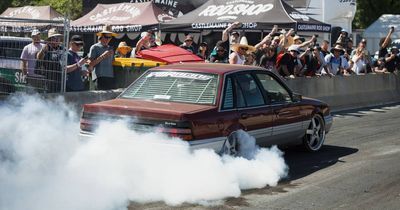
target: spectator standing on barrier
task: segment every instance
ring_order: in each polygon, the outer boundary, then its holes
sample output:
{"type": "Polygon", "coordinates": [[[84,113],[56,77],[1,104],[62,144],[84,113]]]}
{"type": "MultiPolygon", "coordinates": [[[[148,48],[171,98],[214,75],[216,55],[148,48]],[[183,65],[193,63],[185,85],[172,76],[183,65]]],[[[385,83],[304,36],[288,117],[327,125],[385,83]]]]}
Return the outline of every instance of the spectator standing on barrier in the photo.
{"type": "Polygon", "coordinates": [[[352,57],[351,62],[353,63],[352,70],[354,72],[358,75],[362,73],[367,73],[367,58],[364,56],[366,56],[362,48],[357,48],[355,53],[352,57]]]}
{"type": "Polygon", "coordinates": [[[340,34],[336,42],[335,43],[336,45],[340,45],[344,48],[346,48],[347,44],[349,40],[349,35],[347,31],[348,30],[342,29],[340,34]]]}
{"type": "Polygon", "coordinates": [[[327,64],[327,68],[321,71],[323,75],[348,75],[347,69],[349,68],[349,65],[347,61],[343,56],[344,50],[342,46],[340,45],[336,45],[335,47],[331,49],[331,54],[328,54],[325,58],[325,63],[327,64]]]}
{"type": "Polygon", "coordinates": [[[391,35],[392,35],[394,31],[394,27],[390,27],[389,31],[386,37],[381,38],[379,44],[379,51],[378,58],[385,58],[388,53],[387,47],[391,42],[391,35]]]}
{"type": "Polygon", "coordinates": [[[386,73],[388,72],[386,66],[385,58],[383,57],[379,58],[377,58],[379,59],[375,61],[374,66],[374,72],[377,73],[386,73]]]}
{"type": "Polygon", "coordinates": [[[59,92],[61,89],[62,67],[61,63],[62,61],[62,54],[64,50],[61,44],[61,38],[63,35],[59,33],[56,28],[52,28],[48,30],[47,44],[42,47],[42,49],[38,52],[37,57],[38,61],[37,62],[37,67],[38,73],[45,76],[46,80],[47,92],[59,92]]]}
{"type": "Polygon", "coordinates": [[[229,63],[229,58],[228,51],[225,47],[224,49],[224,45],[222,41],[218,41],[216,45],[216,48],[215,53],[211,53],[210,58],[210,63],[229,63]]]}
{"type": "Polygon", "coordinates": [[[261,57],[259,66],[268,69],[266,70],[275,71],[277,74],[276,70],[275,65],[277,57],[276,50],[276,49],[272,47],[269,47],[263,51],[266,53],[261,57]]]}
{"type": "Polygon", "coordinates": [[[35,74],[34,71],[36,66],[37,54],[42,48],[45,45],[42,43],[40,43],[40,31],[36,29],[33,29],[31,34],[32,42],[24,47],[21,54],[21,69],[23,74],[25,75],[32,76],[35,74]]]}
{"type": "Polygon", "coordinates": [[[300,58],[303,64],[303,68],[300,73],[299,75],[302,76],[312,77],[315,76],[320,73],[324,65],[324,62],[320,55],[319,47],[318,46],[314,46],[306,49],[306,51],[300,55],[300,58]]]}
{"type": "Polygon", "coordinates": [[[222,39],[221,39],[224,45],[224,48],[227,49],[229,54],[231,51],[230,47],[234,44],[238,44],[240,41],[240,36],[239,32],[235,31],[232,32],[233,29],[236,28],[240,27],[242,24],[239,22],[235,22],[231,24],[222,32],[222,39]]]}
{"type": "Polygon", "coordinates": [[[233,44],[231,47],[232,51],[233,51],[229,56],[229,64],[238,64],[242,65],[245,64],[246,55],[255,51],[256,49],[254,46],[248,45],[247,38],[243,36],[241,39],[239,44],[233,44]]]}
{"type": "Polygon", "coordinates": [[[153,47],[157,47],[155,36],[153,31],[149,30],[146,32],[142,32],[141,35],[141,39],[136,43],[135,54],[137,54],[142,50],[144,50],[149,49],[153,47]]]}
{"type": "Polygon", "coordinates": [[[326,55],[330,54],[329,49],[329,41],[325,40],[324,40],[321,42],[320,51],[322,55],[324,59],[326,55]]]}
{"type": "Polygon", "coordinates": [[[198,49],[197,56],[198,56],[204,60],[207,60],[208,58],[208,44],[206,42],[202,42],[202,44],[201,42],[198,49]]]}
{"type": "Polygon", "coordinates": [[[295,78],[301,68],[301,64],[298,59],[299,51],[299,47],[296,45],[291,45],[288,49],[288,51],[282,54],[277,57],[276,67],[278,72],[282,77],[289,78],[295,78]]]}
{"type": "Polygon", "coordinates": [[[398,52],[399,54],[399,49],[395,46],[393,46],[390,51],[390,52],[386,57],[385,59],[387,71],[393,73],[395,70],[399,70],[400,68],[400,58],[398,52]]]}
{"type": "Polygon", "coordinates": [[[126,42],[120,42],[116,50],[115,57],[118,58],[129,58],[132,50],[133,49],[129,46],[128,46],[126,42]]]}
{"type": "Polygon", "coordinates": [[[114,59],[114,50],[109,44],[110,41],[116,34],[112,32],[110,26],[104,26],[102,31],[97,34],[99,42],[91,46],[88,56],[89,60],[89,71],[92,72],[92,78],[96,85],[96,90],[106,90],[113,89],[115,86],[114,73],[112,63],[114,59]]]}
{"type": "Polygon", "coordinates": [[[353,60],[353,56],[358,52],[361,52],[365,55],[363,56],[366,70],[365,74],[366,73],[372,72],[371,65],[372,65],[371,56],[369,52],[366,48],[367,41],[365,40],[367,39],[362,39],[358,45],[358,47],[354,50],[352,52],[350,56],[350,59],[353,60]]]}
{"type": "Polygon", "coordinates": [[[195,54],[195,52],[196,52],[194,47],[193,44],[193,36],[191,35],[187,35],[185,38],[184,43],[179,46],[180,47],[190,52],[195,54]]]}
{"type": "Polygon", "coordinates": [[[70,41],[69,46],[70,47],[67,55],[67,71],[66,86],[66,90],[67,92],[74,91],[83,91],[85,88],[84,83],[82,79],[82,76],[88,76],[88,71],[84,71],[82,70],[82,66],[87,62],[87,58],[81,58],[78,54],[78,53],[82,48],[84,43],[80,35],[75,35],[73,36],[72,36],[70,41]]]}

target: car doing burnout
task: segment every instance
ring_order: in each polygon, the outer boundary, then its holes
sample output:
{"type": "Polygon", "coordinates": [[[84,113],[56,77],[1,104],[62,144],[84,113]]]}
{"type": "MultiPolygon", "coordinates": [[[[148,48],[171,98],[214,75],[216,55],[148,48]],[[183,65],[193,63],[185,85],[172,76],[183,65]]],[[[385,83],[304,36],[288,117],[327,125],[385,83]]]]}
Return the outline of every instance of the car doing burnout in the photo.
{"type": "Polygon", "coordinates": [[[243,130],[255,137],[257,145],[274,145],[303,144],[308,151],[318,151],[324,142],[326,134],[332,125],[332,118],[328,105],[320,101],[302,96],[292,92],[276,73],[258,67],[239,65],[215,64],[202,64],[182,64],[162,66],[150,69],[143,74],[115,99],[91,104],[84,105],[81,121],[81,136],[88,136],[92,135],[101,119],[130,119],[130,127],[135,130],[142,131],[152,131],[156,130],[181,139],[188,142],[192,148],[212,148],[218,152],[236,155],[241,142],[238,130],[243,130]]]}

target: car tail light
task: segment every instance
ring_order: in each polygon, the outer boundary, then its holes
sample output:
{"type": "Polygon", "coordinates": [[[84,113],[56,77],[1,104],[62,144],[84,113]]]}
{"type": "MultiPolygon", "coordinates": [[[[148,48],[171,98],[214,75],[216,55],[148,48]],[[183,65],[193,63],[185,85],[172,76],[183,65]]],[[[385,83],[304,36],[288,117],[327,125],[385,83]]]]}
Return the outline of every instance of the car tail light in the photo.
{"type": "Polygon", "coordinates": [[[193,139],[193,138],[192,134],[191,129],[185,128],[164,128],[162,127],[157,129],[158,132],[166,133],[168,135],[172,137],[177,137],[183,139],[181,140],[186,140],[188,141],[193,139]]]}

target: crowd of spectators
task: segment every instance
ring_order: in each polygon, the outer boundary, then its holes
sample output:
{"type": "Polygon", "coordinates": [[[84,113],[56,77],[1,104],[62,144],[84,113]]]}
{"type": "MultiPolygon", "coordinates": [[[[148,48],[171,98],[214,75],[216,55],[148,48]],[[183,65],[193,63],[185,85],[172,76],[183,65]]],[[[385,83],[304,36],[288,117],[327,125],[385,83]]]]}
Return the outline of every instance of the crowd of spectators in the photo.
{"type": "MultiPolygon", "coordinates": [[[[183,43],[178,46],[206,60],[204,62],[261,66],[268,70],[273,71],[286,78],[326,76],[330,77],[366,74],[371,73],[390,73],[400,70],[400,62],[399,51],[395,45],[390,48],[391,36],[394,31],[393,27],[389,29],[387,36],[382,38],[379,44],[380,48],[374,59],[366,48],[367,42],[364,38],[354,47],[353,41],[346,30],[342,30],[336,42],[331,45],[329,41],[325,40],[318,41],[318,34],[306,39],[295,34],[294,30],[284,31],[278,31],[278,27],[274,26],[270,33],[255,45],[249,45],[246,36],[235,30],[242,23],[236,22],[227,27],[222,33],[221,40],[217,41],[215,46],[210,47],[206,42],[202,42],[195,46],[193,36],[186,35],[183,43]]],[[[82,49],[83,41],[80,36],[72,36],[69,44],[67,70],[67,91],[75,91],[84,90],[79,78],[91,73],[97,89],[104,90],[115,88],[112,64],[115,57],[125,58],[134,57],[142,51],[161,45],[157,32],[149,31],[143,32],[135,47],[131,47],[125,42],[120,42],[115,52],[109,42],[116,34],[111,31],[109,26],[105,26],[101,32],[97,33],[98,43],[91,46],[88,56],[81,58],[77,53],[82,49]],[[85,64],[88,70],[82,68],[85,64]]],[[[59,86],[60,77],[61,67],[59,62],[62,49],[60,39],[61,35],[54,29],[49,29],[46,44],[40,43],[40,32],[35,29],[32,33],[32,43],[25,47],[21,56],[21,65],[23,73],[33,75],[37,73],[45,76],[49,80],[56,82],[50,83],[53,92],[59,91],[59,86]],[[35,68],[39,72],[32,72],[35,68]]]]}

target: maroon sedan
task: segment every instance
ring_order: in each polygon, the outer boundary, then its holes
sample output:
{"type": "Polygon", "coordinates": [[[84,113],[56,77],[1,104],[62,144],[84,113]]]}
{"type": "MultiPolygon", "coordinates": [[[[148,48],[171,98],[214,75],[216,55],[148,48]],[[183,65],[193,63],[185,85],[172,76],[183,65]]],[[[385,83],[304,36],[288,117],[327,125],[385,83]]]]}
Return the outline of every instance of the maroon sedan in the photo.
{"type": "Polygon", "coordinates": [[[308,151],[319,151],[332,124],[332,117],[327,104],[317,100],[303,97],[292,92],[282,80],[275,74],[262,68],[251,66],[219,64],[178,64],[153,68],[147,71],[115,99],[91,104],[84,105],[81,121],[81,135],[92,135],[100,119],[132,119],[133,129],[143,131],[154,131],[154,129],[185,140],[194,148],[212,148],[218,152],[236,155],[239,146],[240,148],[237,130],[244,130],[254,137],[258,145],[274,145],[303,144],[308,151]]]}

